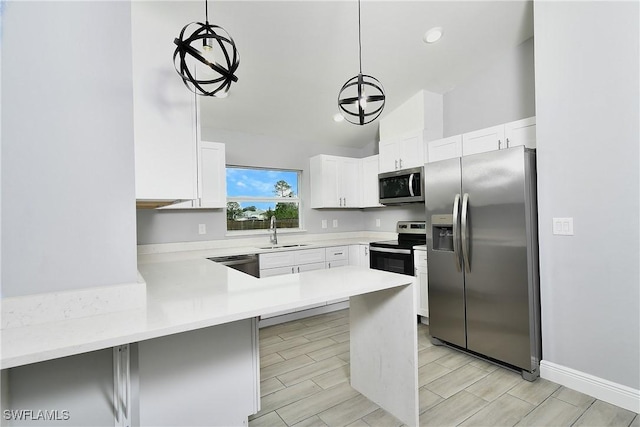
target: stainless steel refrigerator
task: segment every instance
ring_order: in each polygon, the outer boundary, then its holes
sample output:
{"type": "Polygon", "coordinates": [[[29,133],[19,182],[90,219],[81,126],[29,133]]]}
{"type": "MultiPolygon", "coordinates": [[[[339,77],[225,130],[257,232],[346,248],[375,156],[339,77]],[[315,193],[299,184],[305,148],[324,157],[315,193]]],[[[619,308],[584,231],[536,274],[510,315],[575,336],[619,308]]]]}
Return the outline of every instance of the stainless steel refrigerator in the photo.
{"type": "Polygon", "coordinates": [[[429,329],[435,343],[443,342],[502,363],[522,371],[522,376],[531,381],[538,377],[541,354],[535,152],[521,146],[426,164],[424,169],[428,259],[429,329]]]}

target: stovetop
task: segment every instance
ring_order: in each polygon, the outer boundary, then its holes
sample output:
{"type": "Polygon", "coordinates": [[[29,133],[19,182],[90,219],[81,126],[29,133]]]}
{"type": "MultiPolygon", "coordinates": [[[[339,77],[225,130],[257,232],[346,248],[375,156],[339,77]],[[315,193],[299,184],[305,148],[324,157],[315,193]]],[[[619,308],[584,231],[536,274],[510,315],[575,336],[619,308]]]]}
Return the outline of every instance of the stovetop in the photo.
{"type": "Polygon", "coordinates": [[[417,245],[422,245],[426,244],[426,225],[425,221],[399,221],[396,227],[396,231],[398,231],[398,238],[395,240],[391,240],[375,242],[371,242],[370,245],[376,247],[411,249],[417,245]]]}

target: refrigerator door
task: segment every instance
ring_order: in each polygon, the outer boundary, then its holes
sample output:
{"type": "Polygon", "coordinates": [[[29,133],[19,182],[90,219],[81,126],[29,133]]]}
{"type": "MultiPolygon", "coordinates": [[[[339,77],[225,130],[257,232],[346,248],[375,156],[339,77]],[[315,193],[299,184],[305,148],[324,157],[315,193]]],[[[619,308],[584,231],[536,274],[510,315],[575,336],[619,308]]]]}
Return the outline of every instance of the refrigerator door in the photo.
{"type": "Polygon", "coordinates": [[[426,230],[428,254],[428,278],[429,322],[430,334],[434,337],[464,347],[466,346],[464,290],[464,277],[460,247],[459,230],[461,179],[460,158],[456,158],[425,164],[425,179],[426,230]]]}
{"type": "Polygon", "coordinates": [[[523,146],[510,149],[483,153],[462,158],[462,189],[464,210],[461,214],[462,222],[462,243],[466,270],[465,275],[467,330],[467,349],[527,370],[531,368],[531,345],[529,321],[530,317],[527,236],[527,199],[525,155],[523,146]]]}

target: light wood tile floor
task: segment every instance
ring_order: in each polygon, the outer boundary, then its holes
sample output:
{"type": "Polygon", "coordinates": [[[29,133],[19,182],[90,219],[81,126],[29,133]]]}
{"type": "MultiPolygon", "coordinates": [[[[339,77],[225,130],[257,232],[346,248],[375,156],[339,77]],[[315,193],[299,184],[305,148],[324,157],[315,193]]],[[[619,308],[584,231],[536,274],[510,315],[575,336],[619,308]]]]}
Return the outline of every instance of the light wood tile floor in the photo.
{"type": "MultiPolygon", "coordinates": [[[[432,346],[427,325],[419,324],[418,330],[420,405],[420,426],[625,426],[640,427],[639,415],[543,379],[531,383],[524,380],[516,373],[446,347],[432,346]]],[[[349,326],[348,309],[260,329],[262,411],[250,418],[250,427],[302,426],[399,427],[402,423],[350,387],[349,382],[349,326]]]]}

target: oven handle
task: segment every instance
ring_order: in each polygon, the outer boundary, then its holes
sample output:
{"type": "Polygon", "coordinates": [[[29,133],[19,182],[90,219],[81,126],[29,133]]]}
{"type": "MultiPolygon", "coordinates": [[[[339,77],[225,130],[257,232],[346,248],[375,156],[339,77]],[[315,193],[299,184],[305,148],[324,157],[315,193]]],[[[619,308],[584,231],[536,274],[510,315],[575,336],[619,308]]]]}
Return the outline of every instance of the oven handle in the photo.
{"type": "Polygon", "coordinates": [[[396,254],[411,254],[411,249],[402,249],[386,248],[370,246],[369,249],[373,252],[398,253],[396,254]]]}

